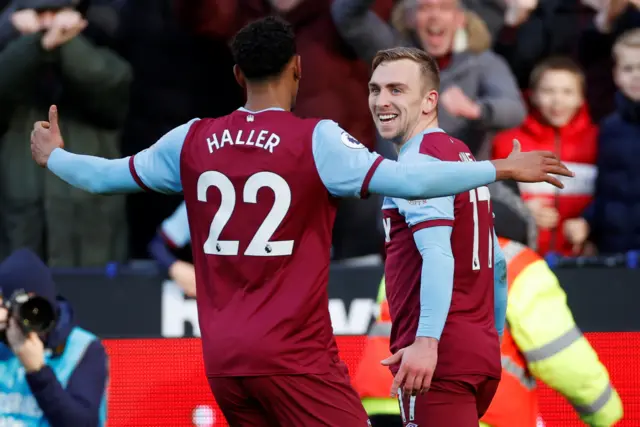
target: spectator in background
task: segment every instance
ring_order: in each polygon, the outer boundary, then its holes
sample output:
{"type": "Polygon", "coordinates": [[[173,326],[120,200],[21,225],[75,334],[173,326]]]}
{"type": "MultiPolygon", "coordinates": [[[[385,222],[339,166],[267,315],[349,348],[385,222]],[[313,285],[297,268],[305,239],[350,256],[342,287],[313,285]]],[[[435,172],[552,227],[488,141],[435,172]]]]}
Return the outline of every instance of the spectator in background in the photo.
{"type": "Polygon", "coordinates": [[[526,114],[525,107],[513,76],[504,60],[490,50],[491,42],[486,26],[474,13],[464,11],[457,0],[429,0],[403,1],[398,4],[400,19],[393,21],[399,28],[394,29],[370,10],[373,0],[334,0],[332,12],[336,25],[342,35],[363,59],[370,62],[377,51],[401,45],[421,47],[437,59],[441,74],[441,90],[438,115],[441,127],[452,136],[464,140],[477,158],[485,158],[489,156],[490,146],[483,150],[483,146],[489,132],[519,126],[526,114]]]}
{"type": "Polygon", "coordinates": [[[62,120],[62,131],[71,148],[87,154],[110,158],[119,158],[118,132],[127,110],[131,69],[126,62],[107,47],[99,45],[84,35],[87,22],[83,16],[91,5],[71,0],[16,0],[7,7],[0,18],[6,38],[0,52],[0,112],[2,133],[0,145],[0,212],[3,233],[8,251],[27,246],[49,261],[49,265],[70,267],[103,265],[109,261],[124,261],[127,256],[126,246],[127,230],[124,212],[124,198],[93,195],[76,190],[32,164],[28,143],[32,123],[46,116],[47,106],[53,103],[63,106],[68,113],[62,120]]]}
{"type": "Polygon", "coordinates": [[[0,264],[0,336],[0,373],[0,426],[101,427],[105,425],[107,412],[106,403],[106,389],[108,381],[108,361],[106,352],[100,340],[94,335],[76,325],[72,308],[68,301],[56,295],[56,287],[50,271],[33,252],[23,249],[15,252],[0,264]],[[38,334],[32,331],[26,334],[3,306],[1,298],[11,298],[17,290],[47,299],[57,311],[57,318],[54,328],[45,334],[38,334]]]}
{"type": "Polygon", "coordinates": [[[498,36],[504,24],[505,11],[507,7],[505,0],[460,0],[464,8],[473,12],[479,16],[486,25],[493,41],[498,36]]]}
{"type": "Polygon", "coordinates": [[[568,219],[580,217],[592,198],[596,174],[597,129],[590,119],[584,99],[584,76],[578,65],[572,60],[566,57],[552,57],[538,64],[531,74],[531,110],[524,123],[519,127],[498,134],[494,140],[493,158],[506,158],[511,151],[513,138],[521,142],[523,151],[536,150],[547,150],[556,152],[560,158],[576,174],[574,178],[564,181],[565,188],[561,190],[546,184],[520,184],[520,189],[525,200],[534,217],[539,230],[538,252],[544,254],[550,251],[571,255],[573,248],[570,242],[566,242],[563,230],[563,223],[568,219]]]}
{"type": "MultiPolygon", "coordinates": [[[[194,34],[179,24],[173,6],[173,0],[107,0],[122,3],[118,36],[118,52],[130,63],[134,73],[128,115],[122,131],[122,151],[124,156],[131,155],[151,146],[165,133],[195,117],[218,117],[228,114],[242,104],[242,91],[235,81],[232,70],[233,61],[225,40],[194,34]]],[[[140,259],[148,257],[147,246],[163,220],[171,214],[182,201],[180,196],[171,197],[150,193],[127,195],[127,216],[129,221],[131,257],[140,259]]],[[[194,4],[193,0],[181,2],[184,7],[194,4]]],[[[224,6],[234,1],[228,0],[218,2],[224,6]]]]}
{"type": "MultiPolygon", "coordinates": [[[[374,149],[376,142],[375,129],[367,106],[369,69],[341,38],[331,17],[331,0],[193,0],[195,1],[176,1],[176,9],[184,26],[197,34],[220,40],[227,40],[247,22],[272,14],[278,14],[292,24],[296,35],[297,49],[304,59],[304,75],[296,103],[295,114],[302,117],[324,117],[334,120],[370,149],[374,149]]],[[[376,196],[364,201],[344,199],[340,201],[333,234],[333,258],[339,260],[377,254],[383,249],[383,238],[379,218],[381,199],[376,196]]],[[[390,17],[393,0],[370,0],[371,4],[384,22],[390,17]]],[[[376,149],[387,156],[393,157],[391,146],[386,144],[376,149]]],[[[219,102],[216,97],[209,102],[219,102]]]]}
{"type": "Polygon", "coordinates": [[[579,0],[506,0],[507,8],[505,12],[505,24],[494,44],[495,51],[506,59],[514,73],[521,88],[526,89],[529,82],[529,77],[534,67],[541,61],[550,56],[570,56],[573,60],[578,60],[578,42],[580,35],[590,24],[595,12],[592,8],[584,4],[579,0]]]}
{"type": "Polygon", "coordinates": [[[494,227],[497,234],[518,242],[528,245],[534,250],[537,248],[538,234],[538,230],[534,218],[526,204],[522,199],[518,187],[518,183],[514,181],[500,181],[487,185],[490,191],[492,208],[494,213],[494,227]]]}
{"type": "MultiPolygon", "coordinates": [[[[215,0],[199,0],[187,2],[176,1],[177,10],[184,25],[195,33],[227,41],[237,30],[250,21],[272,14],[280,15],[294,26],[298,51],[305,59],[304,79],[296,103],[296,115],[303,117],[324,117],[334,120],[371,150],[375,144],[375,128],[371,120],[367,105],[369,69],[342,40],[332,21],[330,10],[331,0],[228,0],[223,2],[215,0]]],[[[376,11],[386,21],[390,16],[392,0],[370,0],[371,5],[376,2],[376,11]]]]}
{"type": "Polygon", "coordinates": [[[598,140],[598,174],[593,202],[582,217],[565,223],[565,228],[569,241],[575,245],[577,250],[585,246],[587,239],[594,243],[598,251],[605,254],[618,253],[640,249],[640,48],[640,29],[635,29],[623,34],[615,43],[613,53],[615,63],[614,70],[614,78],[619,91],[616,95],[617,110],[601,122],[598,140]]]}
{"type": "Polygon", "coordinates": [[[617,37],[627,30],[640,26],[640,12],[637,8],[640,4],[639,0],[584,0],[597,12],[592,23],[581,35],[579,41],[579,58],[587,77],[587,98],[593,120],[599,122],[615,110],[615,104],[614,95],[616,91],[611,70],[613,66],[613,62],[611,53],[613,45],[617,37]]]}
{"type": "Polygon", "coordinates": [[[185,247],[190,244],[191,239],[186,207],[183,201],[172,215],[163,221],[157,234],[149,244],[148,249],[152,258],[156,260],[161,268],[168,273],[169,277],[184,291],[185,295],[192,297],[196,297],[196,281],[195,270],[193,264],[179,259],[172,253],[173,250],[185,247]]]}

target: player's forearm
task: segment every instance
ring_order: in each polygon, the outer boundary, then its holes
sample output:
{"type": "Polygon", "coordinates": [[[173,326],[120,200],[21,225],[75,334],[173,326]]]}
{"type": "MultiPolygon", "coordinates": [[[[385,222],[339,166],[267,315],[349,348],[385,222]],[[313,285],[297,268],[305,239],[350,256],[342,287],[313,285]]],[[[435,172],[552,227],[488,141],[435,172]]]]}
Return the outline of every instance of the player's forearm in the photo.
{"type": "Polygon", "coordinates": [[[168,272],[170,268],[177,260],[177,259],[170,249],[163,237],[162,237],[159,232],[149,244],[147,248],[150,254],[155,260],[164,270],[168,272]]]}
{"type": "Polygon", "coordinates": [[[112,194],[138,192],[142,190],[133,178],[130,171],[128,158],[118,159],[107,159],[90,156],[73,154],[57,147],[51,154],[47,163],[47,168],[64,181],[77,188],[96,194],[112,194]]]}
{"type": "Polygon", "coordinates": [[[498,239],[494,231],[494,312],[496,329],[500,337],[502,337],[504,330],[506,318],[507,302],[508,289],[507,280],[507,271],[506,260],[499,244],[498,239]]]}
{"type": "Polygon", "coordinates": [[[423,163],[401,163],[384,160],[374,172],[369,185],[370,192],[387,196],[408,199],[433,198],[454,195],[482,186],[492,183],[496,180],[496,169],[489,161],[477,162],[432,162],[427,164],[423,163]]]}
{"type": "Polygon", "coordinates": [[[433,227],[420,230],[413,235],[423,260],[421,277],[420,298],[420,316],[416,336],[434,338],[439,340],[445,325],[452,298],[454,271],[454,260],[450,243],[451,227],[433,227]]]}

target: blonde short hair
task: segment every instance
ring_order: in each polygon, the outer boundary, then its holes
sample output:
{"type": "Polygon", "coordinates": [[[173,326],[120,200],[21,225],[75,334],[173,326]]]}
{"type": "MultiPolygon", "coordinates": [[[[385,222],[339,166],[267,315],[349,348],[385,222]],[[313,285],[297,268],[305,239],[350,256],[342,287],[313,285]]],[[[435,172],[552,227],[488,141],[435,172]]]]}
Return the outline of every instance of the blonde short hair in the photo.
{"type": "Polygon", "coordinates": [[[397,47],[379,51],[375,56],[372,63],[372,71],[382,64],[407,59],[417,63],[420,67],[422,75],[425,81],[431,83],[434,90],[439,90],[440,84],[440,79],[438,66],[436,60],[423,50],[411,47],[397,47]]]}
{"type": "Polygon", "coordinates": [[[614,61],[619,61],[620,51],[621,48],[635,48],[640,49],[640,28],[635,28],[625,32],[617,38],[613,46],[612,52],[614,61]]]}

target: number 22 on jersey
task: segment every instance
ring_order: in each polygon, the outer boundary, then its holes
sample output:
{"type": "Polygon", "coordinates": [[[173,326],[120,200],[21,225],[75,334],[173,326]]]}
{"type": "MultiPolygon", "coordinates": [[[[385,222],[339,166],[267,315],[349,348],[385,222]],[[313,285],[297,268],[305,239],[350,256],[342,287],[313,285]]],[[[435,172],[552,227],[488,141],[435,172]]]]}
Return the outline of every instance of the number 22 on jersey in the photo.
{"type": "MultiPolygon", "coordinates": [[[[483,186],[469,191],[469,195],[470,201],[473,205],[473,246],[472,269],[475,270],[480,270],[481,266],[479,255],[479,220],[478,209],[487,209],[490,215],[490,192],[487,186],[483,186]],[[481,202],[485,202],[487,206],[479,206],[481,202]]],[[[493,231],[490,226],[489,229],[488,267],[491,268],[493,260],[493,231]]]]}
{"type": "MultiPolygon", "coordinates": [[[[273,206],[245,250],[244,255],[249,256],[283,256],[292,255],[294,240],[280,241],[269,241],[272,236],[284,219],[290,207],[291,201],[291,189],[283,177],[271,172],[259,172],[249,177],[244,186],[242,198],[243,203],[257,203],[257,195],[259,190],[264,187],[270,188],[274,193],[275,197],[273,206]]],[[[227,256],[238,255],[239,249],[239,241],[227,240],[218,240],[223,229],[231,218],[237,202],[237,196],[232,182],[227,176],[217,171],[208,171],[201,174],[197,183],[197,199],[202,202],[207,202],[207,192],[210,187],[214,186],[220,191],[221,197],[220,207],[214,216],[210,226],[208,237],[204,244],[203,249],[206,254],[227,256]]]]}

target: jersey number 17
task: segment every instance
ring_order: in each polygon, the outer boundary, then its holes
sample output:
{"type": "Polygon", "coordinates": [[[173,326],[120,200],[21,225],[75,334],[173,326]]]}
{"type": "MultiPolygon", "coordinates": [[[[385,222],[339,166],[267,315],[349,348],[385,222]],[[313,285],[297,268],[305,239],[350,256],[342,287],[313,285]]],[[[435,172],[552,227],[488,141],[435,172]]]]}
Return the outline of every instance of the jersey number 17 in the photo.
{"type": "MultiPolygon", "coordinates": [[[[490,193],[488,187],[483,186],[469,191],[469,197],[473,207],[473,246],[472,269],[475,270],[480,270],[481,266],[481,261],[479,255],[479,220],[478,209],[486,209],[491,216],[490,203],[490,193]],[[486,202],[486,208],[483,206],[479,206],[481,202],[486,202]]],[[[488,251],[488,267],[491,268],[493,261],[493,229],[489,226],[487,231],[489,244],[488,251]]]]}

